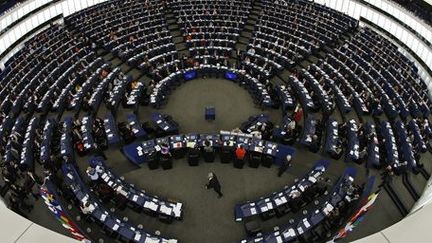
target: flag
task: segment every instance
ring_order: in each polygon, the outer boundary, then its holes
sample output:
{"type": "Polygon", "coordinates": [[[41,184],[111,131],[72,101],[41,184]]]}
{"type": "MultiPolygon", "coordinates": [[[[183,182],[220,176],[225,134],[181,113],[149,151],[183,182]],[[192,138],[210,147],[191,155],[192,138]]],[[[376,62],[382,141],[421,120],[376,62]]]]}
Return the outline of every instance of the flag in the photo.
{"type": "Polygon", "coordinates": [[[368,198],[367,200],[359,210],[352,216],[347,224],[341,229],[338,232],[334,237],[332,241],[336,241],[336,240],[345,238],[349,232],[353,231],[363,220],[366,214],[373,205],[378,197],[379,193],[372,193],[368,198]]]}
{"type": "Polygon", "coordinates": [[[48,188],[44,185],[40,187],[40,194],[48,208],[55,216],[57,220],[61,223],[63,227],[67,229],[71,234],[73,238],[79,241],[88,242],[88,241],[85,236],[81,233],[77,226],[73,223],[73,221],[69,219],[61,206],[55,198],[54,194],[50,192],[48,188]]]}

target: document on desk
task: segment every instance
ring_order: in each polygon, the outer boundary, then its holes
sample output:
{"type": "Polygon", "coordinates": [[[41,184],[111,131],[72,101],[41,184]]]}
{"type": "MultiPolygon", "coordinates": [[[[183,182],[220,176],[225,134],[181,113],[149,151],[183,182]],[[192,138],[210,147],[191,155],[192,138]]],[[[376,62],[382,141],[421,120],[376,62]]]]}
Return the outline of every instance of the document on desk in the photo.
{"type": "Polygon", "coordinates": [[[159,243],[160,241],[161,240],[157,238],[153,238],[147,237],[146,238],[144,243],[159,243]]]}
{"type": "Polygon", "coordinates": [[[134,237],[134,241],[139,242],[141,238],[141,234],[138,232],[137,231],[134,237]]]}
{"type": "Polygon", "coordinates": [[[164,205],[163,204],[160,208],[160,211],[165,214],[167,215],[171,215],[173,210],[171,210],[173,209],[164,205]]]}
{"type": "Polygon", "coordinates": [[[314,183],[318,180],[314,177],[312,175],[310,178],[309,176],[309,181],[313,183],[314,183]]]}
{"type": "Polygon", "coordinates": [[[181,208],[179,207],[175,207],[173,210],[175,217],[180,217],[181,215],[181,208]]]}
{"type": "Polygon", "coordinates": [[[120,186],[118,190],[119,193],[125,197],[127,197],[128,193],[128,191],[127,193],[124,189],[123,191],[123,188],[120,186]]]}
{"type": "Polygon", "coordinates": [[[282,237],[279,235],[275,235],[276,242],[279,243],[283,243],[282,237]]]}
{"type": "Polygon", "coordinates": [[[301,236],[304,232],[304,231],[302,227],[298,227],[297,230],[297,231],[301,236]]]}
{"type": "Polygon", "coordinates": [[[119,229],[119,225],[117,224],[115,224],[112,229],[115,231],[117,231],[119,229]]]}
{"type": "Polygon", "coordinates": [[[285,238],[294,237],[296,236],[296,234],[294,230],[295,229],[290,228],[288,231],[283,233],[283,234],[285,238]]]}
{"type": "Polygon", "coordinates": [[[194,142],[187,142],[187,147],[190,148],[194,148],[196,143],[194,142]]]}
{"type": "Polygon", "coordinates": [[[283,202],[281,199],[277,198],[276,197],[275,202],[276,206],[279,206],[284,203],[283,202]]]}
{"type": "Polygon", "coordinates": [[[270,211],[270,209],[273,209],[273,204],[270,202],[267,203],[267,207],[270,211]]]}
{"type": "Polygon", "coordinates": [[[299,186],[298,184],[298,187],[303,193],[305,190],[304,186],[300,184],[299,186]]]}
{"type": "Polygon", "coordinates": [[[146,203],[145,201],[144,207],[153,210],[151,211],[156,211],[158,207],[158,205],[156,203],[147,201],[146,203]]]}
{"type": "Polygon", "coordinates": [[[307,219],[302,220],[304,221],[304,224],[306,228],[310,228],[311,226],[307,219]]]}
{"type": "Polygon", "coordinates": [[[326,206],[323,210],[324,214],[328,215],[332,210],[333,212],[334,207],[329,203],[328,202],[326,206]]]}
{"type": "Polygon", "coordinates": [[[262,147],[256,146],[254,149],[255,152],[262,153],[263,151],[262,147]]]}

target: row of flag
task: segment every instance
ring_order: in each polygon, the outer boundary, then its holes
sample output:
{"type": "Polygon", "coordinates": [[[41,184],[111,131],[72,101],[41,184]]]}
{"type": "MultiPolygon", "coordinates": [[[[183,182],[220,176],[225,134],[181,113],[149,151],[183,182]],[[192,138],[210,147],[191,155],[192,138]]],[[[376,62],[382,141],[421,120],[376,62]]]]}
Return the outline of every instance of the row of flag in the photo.
{"type": "Polygon", "coordinates": [[[67,229],[71,234],[73,238],[79,241],[84,242],[89,242],[86,238],[81,232],[73,221],[68,218],[63,209],[54,196],[45,185],[44,185],[40,187],[40,194],[48,208],[55,216],[57,220],[61,223],[63,227],[67,229]]]}

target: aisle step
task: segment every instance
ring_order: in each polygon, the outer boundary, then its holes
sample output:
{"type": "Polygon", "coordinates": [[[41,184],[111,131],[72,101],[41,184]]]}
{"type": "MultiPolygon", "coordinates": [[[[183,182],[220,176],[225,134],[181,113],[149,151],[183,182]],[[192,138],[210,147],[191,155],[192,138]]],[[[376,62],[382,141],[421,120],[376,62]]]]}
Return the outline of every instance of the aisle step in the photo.
{"type": "Polygon", "coordinates": [[[169,30],[171,37],[172,35],[172,41],[175,45],[175,47],[177,51],[180,55],[184,55],[189,56],[190,54],[188,48],[187,48],[185,40],[181,31],[181,28],[179,24],[178,24],[174,14],[171,8],[169,6],[166,10],[168,13],[165,14],[165,18],[167,22],[168,26],[168,32],[169,30]]]}

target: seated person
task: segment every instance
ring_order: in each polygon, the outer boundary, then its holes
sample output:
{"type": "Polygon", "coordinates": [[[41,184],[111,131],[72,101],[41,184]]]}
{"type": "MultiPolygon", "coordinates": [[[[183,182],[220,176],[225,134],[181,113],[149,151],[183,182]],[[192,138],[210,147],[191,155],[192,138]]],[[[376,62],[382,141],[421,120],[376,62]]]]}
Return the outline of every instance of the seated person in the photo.
{"type": "Polygon", "coordinates": [[[309,149],[310,149],[310,151],[315,153],[318,152],[318,151],[320,147],[320,142],[318,137],[315,133],[312,137],[312,138],[309,149]]]}
{"type": "Polygon", "coordinates": [[[88,215],[92,213],[95,209],[94,205],[90,204],[87,200],[86,202],[82,202],[80,206],[80,208],[81,212],[85,215],[88,215]]]}
{"type": "Polygon", "coordinates": [[[303,204],[303,202],[301,198],[302,195],[300,191],[296,190],[293,190],[290,194],[290,200],[288,202],[289,207],[291,208],[292,212],[296,212],[300,209],[303,204]]]}
{"type": "Polygon", "coordinates": [[[245,163],[246,153],[246,149],[242,146],[244,145],[241,145],[236,149],[235,154],[236,158],[234,162],[234,167],[239,169],[243,168],[243,167],[245,163]]]}
{"type": "Polygon", "coordinates": [[[189,148],[188,151],[188,161],[190,165],[198,165],[200,155],[200,151],[198,146],[196,143],[194,146],[189,148]]]}
{"type": "Polygon", "coordinates": [[[214,148],[211,146],[211,142],[210,141],[206,139],[204,142],[203,151],[206,153],[210,153],[214,152],[214,148]]]}
{"type": "Polygon", "coordinates": [[[238,160],[244,160],[246,156],[246,150],[245,150],[243,145],[239,145],[241,146],[237,147],[236,151],[235,152],[237,161],[238,160]]]}
{"type": "Polygon", "coordinates": [[[162,158],[171,158],[171,155],[169,145],[165,143],[162,143],[160,146],[160,151],[162,158]]]}
{"type": "Polygon", "coordinates": [[[291,165],[292,160],[292,156],[291,155],[287,155],[285,160],[281,166],[279,168],[278,173],[278,177],[281,177],[284,172],[285,174],[285,172],[291,165]]]}
{"type": "Polygon", "coordinates": [[[255,138],[258,139],[262,139],[262,132],[260,130],[256,130],[254,131],[253,131],[249,134],[251,135],[255,138]]]}
{"type": "Polygon", "coordinates": [[[135,137],[133,131],[132,133],[132,129],[128,123],[123,122],[118,125],[119,129],[119,131],[121,135],[126,143],[131,143],[135,137]]]}
{"type": "Polygon", "coordinates": [[[221,149],[221,155],[220,153],[221,158],[221,162],[224,163],[230,163],[232,160],[234,156],[235,150],[232,140],[228,142],[224,143],[221,149]]]}
{"type": "Polygon", "coordinates": [[[206,162],[213,162],[215,157],[214,149],[211,145],[210,141],[206,140],[205,140],[203,148],[203,152],[204,158],[206,162]]]}

